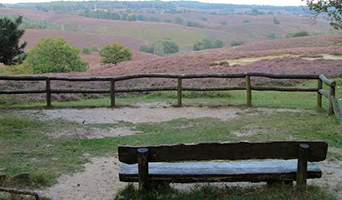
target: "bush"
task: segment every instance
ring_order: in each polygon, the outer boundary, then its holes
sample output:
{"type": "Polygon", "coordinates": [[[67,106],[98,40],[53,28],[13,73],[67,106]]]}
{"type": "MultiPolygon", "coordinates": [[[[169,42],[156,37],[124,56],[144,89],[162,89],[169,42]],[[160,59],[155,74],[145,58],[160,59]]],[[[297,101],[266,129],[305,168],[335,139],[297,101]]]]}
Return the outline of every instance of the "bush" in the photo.
{"type": "Polygon", "coordinates": [[[130,50],[131,49],[125,48],[119,44],[114,42],[113,44],[105,46],[100,52],[100,56],[101,56],[104,58],[100,61],[103,63],[111,63],[116,65],[118,63],[123,61],[127,61],[132,59],[132,54],[130,50]]]}
{"type": "Polygon", "coordinates": [[[82,72],[87,70],[88,63],[81,61],[79,54],[79,49],[74,47],[70,44],[65,41],[64,38],[60,37],[58,39],[50,38],[42,38],[44,39],[39,40],[38,44],[28,52],[27,60],[27,65],[33,69],[33,73],[37,74],[44,73],[61,73],[75,71],[82,72]]]}
{"type": "Polygon", "coordinates": [[[249,20],[243,20],[243,23],[249,23],[251,21],[249,20]]]}
{"type": "Polygon", "coordinates": [[[202,17],[202,21],[208,21],[208,18],[206,17],[202,17]]]}
{"type": "Polygon", "coordinates": [[[196,51],[208,49],[217,48],[222,48],[224,44],[221,40],[215,40],[213,41],[206,38],[202,39],[196,42],[193,47],[193,50],[196,51]]]}
{"type": "Polygon", "coordinates": [[[175,19],[175,23],[178,24],[182,25],[183,23],[183,19],[179,17],[176,17],[175,19]]]}
{"type": "Polygon", "coordinates": [[[195,27],[202,28],[203,27],[199,22],[193,21],[188,21],[187,24],[188,27],[195,27]]]}
{"type": "Polygon", "coordinates": [[[280,20],[278,18],[274,17],[273,20],[274,24],[279,25],[280,24],[280,20]]]}
{"type": "Polygon", "coordinates": [[[269,34],[266,36],[270,39],[275,39],[276,37],[274,33],[273,32],[269,34]]]}
{"type": "Polygon", "coordinates": [[[309,33],[307,31],[303,30],[304,31],[300,31],[295,33],[291,33],[286,36],[286,38],[297,37],[302,37],[309,36],[309,33]]]}
{"type": "Polygon", "coordinates": [[[18,75],[33,74],[33,69],[31,65],[28,65],[26,61],[23,61],[25,62],[19,65],[3,66],[5,67],[0,68],[1,70],[0,74],[5,76],[18,75]]]}
{"type": "Polygon", "coordinates": [[[92,53],[90,52],[92,52],[90,48],[85,47],[82,49],[82,53],[88,55],[92,53]]]}
{"type": "Polygon", "coordinates": [[[146,45],[142,45],[140,48],[140,51],[148,53],[150,53],[162,56],[162,55],[167,54],[173,54],[179,52],[179,48],[177,44],[175,42],[171,41],[158,41],[154,43],[152,47],[147,47],[146,45]]]}
{"type": "Polygon", "coordinates": [[[98,46],[94,45],[90,48],[92,52],[99,52],[100,50],[98,46]]]}
{"type": "Polygon", "coordinates": [[[224,25],[228,25],[227,21],[223,21],[219,24],[224,25]]]}
{"type": "Polygon", "coordinates": [[[232,47],[237,46],[243,45],[246,43],[244,41],[236,40],[234,41],[232,41],[231,44],[232,47]]]}

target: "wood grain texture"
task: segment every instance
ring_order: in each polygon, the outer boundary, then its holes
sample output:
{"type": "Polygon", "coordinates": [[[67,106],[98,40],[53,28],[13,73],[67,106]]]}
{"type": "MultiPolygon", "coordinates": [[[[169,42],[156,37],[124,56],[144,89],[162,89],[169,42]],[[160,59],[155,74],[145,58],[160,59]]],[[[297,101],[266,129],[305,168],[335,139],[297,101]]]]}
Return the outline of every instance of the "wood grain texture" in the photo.
{"type": "MultiPolygon", "coordinates": [[[[320,161],[325,160],[327,151],[328,143],[321,141],[273,141],[271,142],[249,142],[227,143],[209,143],[187,144],[164,145],[156,146],[143,146],[149,150],[149,162],[169,162],[198,160],[196,161],[205,160],[234,160],[257,159],[294,159],[298,158],[298,150],[299,144],[304,143],[308,144],[310,147],[308,155],[308,161],[320,161]]],[[[129,164],[133,164],[137,163],[136,152],[139,147],[127,146],[118,146],[119,161],[129,164]]]]}
{"type": "MultiPolygon", "coordinates": [[[[172,163],[149,163],[149,181],[164,181],[184,183],[197,182],[226,182],[249,181],[254,182],[267,181],[296,180],[297,166],[297,160],[275,160],[271,161],[254,161],[232,162],[194,162],[172,163]]],[[[119,175],[120,181],[131,182],[138,182],[138,168],[137,164],[133,164],[129,165],[124,163],[121,163],[119,175]]],[[[308,163],[308,169],[307,178],[320,178],[322,174],[321,170],[313,163],[308,163]]]]}

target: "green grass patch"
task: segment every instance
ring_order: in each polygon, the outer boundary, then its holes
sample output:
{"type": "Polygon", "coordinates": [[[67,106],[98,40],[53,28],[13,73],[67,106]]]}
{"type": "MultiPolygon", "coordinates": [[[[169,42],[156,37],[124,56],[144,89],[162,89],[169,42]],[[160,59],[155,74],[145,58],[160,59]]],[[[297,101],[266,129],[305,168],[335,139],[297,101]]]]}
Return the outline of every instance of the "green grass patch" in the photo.
{"type": "Polygon", "coordinates": [[[323,199],[328,200],[332,200],[337,199],[325,190],[319,187],[315,186],[308,186],[307,190],[302,192],[296,190],[292,187],[287,186],[275,187],[260,186],[248,187],[242,187],[214,186],[210,185],[198,186],[188,190],[181,191],[167,187],[159,189],[155,189],[147,192],[140,192],[133,185],[129,184],[129,185],[119,192],[115,198],[115,200],[121,199],[124,200],[136,200],[140,199],[153,200],[177,200],[181,199],[192,200],[206,200],[210,199],[215,200],[268,200],[272,199],[283,200],[294,200],[292,199],[301,200],[319,200],[323,199]]]}

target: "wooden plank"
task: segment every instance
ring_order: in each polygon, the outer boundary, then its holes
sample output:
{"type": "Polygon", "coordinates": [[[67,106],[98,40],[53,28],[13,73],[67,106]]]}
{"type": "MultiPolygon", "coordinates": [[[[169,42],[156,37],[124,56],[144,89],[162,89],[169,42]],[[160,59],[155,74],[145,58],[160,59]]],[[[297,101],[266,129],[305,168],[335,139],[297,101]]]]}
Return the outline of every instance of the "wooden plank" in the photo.
{"type": "Polygon", "coordinates": [[[51,90],[51,93],[59,93],[57,94],[62,93],[94,93],[96,94],[109,93],[112,91],[108,90],[51,90]]]}
{"type": "Polygon", "coordinates": [[[342,123],[342,113],[341,113],[339,105],[336,97],[334,96],[332,96],[332,100],[334,112],[339,122],[342,123]]]}
{"type": "Polygon", "coordinates": [[[177,91],[177,87],[155,87],[153,88],[140,88],[124,89],[119,89],[115,90],[117,94],[118,93],[122,93],[139,92],[145,92],[162,91],[177,91]]]}
{"type": "Polygon", "coordinates": [[[323,89],[320,89],[318,92],[322,95],[329,99],[329,97],[330,95],[328,91],[323,89]]]}
{"type": "MultiPolygon", "coordinates": [[[[256,159],[295,159],[298,155],[298,147],[300,143],[304,143],[309,144],[310,148],[308,159],[310,161],[320,161],[325,160],[327,151],[328,143],[321,141],[274,141],[270,142],[249,142],[227,143],[209,143],[187,144],[164,145],[158,146],[143,146],[149,150],[149,162],[172,162],[190,160],[233,160],[256,159]]],[[[119,161],[126,163],[131,164],[137,163],[136,150],[141,147],[126,146],[118,146],[119,161]]]]}
{"type": "Polygon", "coordinates": [[[252,90],[263,91],[280,91],[297,92],[316,92],[319,90],[316,88],[298,88],[290,87],[292,88],[288,87],[260,87],[254,86],[253,85],[252,90]]]}
{"type": "Polygon", "coordinates": [[[223,91],[240,90],[246,90],[246,87],[241,87],[235,86],[237,87],[216,87],[204,88],[188,87],[183,87],[182,90],[185,91],[223,91]]]}
{"type": "Polygon", "coordinates": [[[29,94],[42,93],[46,93],[46,90],[21,90],[19,91],[0,91],[0,94],[29,94]]]}
{"type": "MultiPolygon", "coordinates": [[[[296,180],[297,164],[297,160],[275,160],[269,161],[254,161],[232,162],[195,162],[173,163],[149,163],[149,180],[152,181],[161,180],[173,182],[211,182],[230,181],[234,182],[239,181],[251,181],[253,182],[275,180],[296,180]]],[[[133,182],[138,182],[138,168],[137,164],[130,165],[123,163],[121,163],[119,175],[120,181],[133,182]]],[[[321,170],[313,163],[308,163],[308,169],[307,178],[320,178],[322,174],[321,170]]]]}
{"type": "Polygon", "coordinates": [[[320,76],[319,74],[319,80],[320,78],[323,82],[324,83],[329,86],[336,86],[336,82],[332,80],[329,80],[328,78],[321,74],[320,76]]]}

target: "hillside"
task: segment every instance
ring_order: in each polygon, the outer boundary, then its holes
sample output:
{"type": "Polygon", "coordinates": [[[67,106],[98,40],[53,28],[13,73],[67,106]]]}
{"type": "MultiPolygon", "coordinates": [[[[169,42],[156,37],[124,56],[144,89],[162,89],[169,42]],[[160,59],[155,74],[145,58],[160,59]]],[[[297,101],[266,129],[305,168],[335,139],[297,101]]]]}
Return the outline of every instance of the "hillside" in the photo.
{"type": "Polygon", "coordinates": [[[144,12],[144,16],[151,17],[157,17],[160,21],[156,22],[144,21],[134,21],[99,19],[75,15],[76,14],[61,13],[52,11],[46,12],[32,9],[4,8],[0,8],[0,15],[22,15],[27,18],[50,23],[60,28],[60,32],[48,33],[44,31],[38,31],[32,34],[34,35],[38,33],[38,36],[26,36],[29,37],[35,37],[34,40],[40,36],[59,35],[64,37],[67,34],[62,31],[71,31],[77,33],[91,35],[83,35],[79,37],[89,37],[91,41],[99,40],[97,46],[102,46],[105,40],[115,40],[132,49],[138,50],[141,45],[150,45],[159,40],[174,40],[180,47],[180,52],[187,52],[192,51],[193,44],[201,38],[207,38],[211,39],[222,40],[225,46],[230,46],[231,41],[240,40],[249,43],[268,40],[285,38],[286,35],[302,30],[308,31],[310,35],[333,33],[337,32],[332,29],[327,21],[318,19],[315,24],[310,23],[308,16],[293,15],[285,13],[275,15],[271,14],[265,15],[232,14],[226,15],[215,15],[198,10],[184,13],[170,14],[165,12],[152,14],[144,12]],[[179,17],[183,20],[182,24],[170,23],[164,21],[168,19],[173,22],[179,17]],[[188,27],[188,22],[195,23],[194,27],[188,27]],[[275,18],[279,21],[280,24],[273,23],[275,18]],[[222,25],[221,22],[226,22],[226,25],[222,25]]]}

